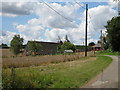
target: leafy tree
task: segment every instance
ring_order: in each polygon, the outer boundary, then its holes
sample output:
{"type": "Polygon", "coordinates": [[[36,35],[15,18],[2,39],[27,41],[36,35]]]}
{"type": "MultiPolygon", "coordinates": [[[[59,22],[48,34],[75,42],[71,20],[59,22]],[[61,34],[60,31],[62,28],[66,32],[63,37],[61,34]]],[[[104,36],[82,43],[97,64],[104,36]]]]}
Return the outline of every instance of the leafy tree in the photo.
{"type": "Polygon", "coordinates": [[[93,42],[91,42],[87,45],[90,46],[94,46],[96,44],[93,42]]]}
{"type": "Polygon", "coordinates": [[[35,55],[42,47],[40,44],[35,41],[29,41],[28,44],[28,50],[32,53],[30,54],[35,55]]]}
{"type": "Polygon", "coordinates": [[[15,35],[11,41],[10,43],[11,49],[15,55],[18,55],[20,52],[21,47],[22,49],[23,41],[24,39],[19,36],[21,35],[15,35]]]}
{"type": "Polygon", "coordinates": [[[64,50],[69,50],[69,49],[73,50],[74,53],[76,49],[75,45],[69,42],[63,42],[65,43],[61,45],[61,49],[64,50]]]}
{"type": "Polygon", "coordinates": [[[3,43],[0,45],[1,48],[8,48],[8,45],[3,43]]]}
{"type": "Polygon", "coordinates": [[[107,30],[107,43],[109,43],[109,47],[113,50],[111,51],[120,51],[120,16],[116,17],[113,17],[112,20],[108,21],[106,26],[105,26],[107,30]]]}

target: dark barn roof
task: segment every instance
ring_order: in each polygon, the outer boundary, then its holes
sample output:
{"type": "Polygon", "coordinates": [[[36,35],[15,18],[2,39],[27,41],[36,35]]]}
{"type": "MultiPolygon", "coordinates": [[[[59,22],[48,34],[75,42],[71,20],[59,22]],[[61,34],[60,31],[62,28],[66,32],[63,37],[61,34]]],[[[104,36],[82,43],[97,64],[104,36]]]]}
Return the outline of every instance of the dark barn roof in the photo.
{"type": "MultiPolygon", "coordinates": [[[[52,44],[58,44],[60,43],[52,42],[48,42],[38,41],[34,41],[37,43],[41,43],[52,44]]],[[[30,42],[29,40],[27,44],[30,42]]]]}

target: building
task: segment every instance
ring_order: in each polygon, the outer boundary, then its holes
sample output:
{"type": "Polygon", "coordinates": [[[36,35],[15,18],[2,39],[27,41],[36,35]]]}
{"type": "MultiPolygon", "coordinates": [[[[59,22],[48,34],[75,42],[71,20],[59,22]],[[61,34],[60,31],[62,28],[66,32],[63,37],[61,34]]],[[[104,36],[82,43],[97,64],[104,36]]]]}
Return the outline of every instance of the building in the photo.
{"type": "Polygon", "coordinates": [[[98,51],[103,50],[101,45],[102,44],[98,43],[93,46],[92,45],[92,49],[95,51],[98,51]]]}
{"type": "Polygon", "coordinates": [[[64,43],[65,42],[71,42],[68,40],[68,36],[66,35],[64,43]]]}
{"type": "Polygon", "coordinates": [[[58,42],[61,46],[63,43],[61,39],[60,36],[58,36],[58,39],[57,44],[58,42]]]}
{"type": "MultiPolygon", "coordinates": [[[[37,43],[41,45],[41,49],[38,50],[36,54],[43,55],[52,54],[56,54],[57,52],[57,47],[59,44],[60,43],[50,42],[46,42],[38,41],[34,41],[37,43]]],[[[30,55],[30,49],[29,51],[28,46],[29,40],[25,48],[24,53],[25,57],[27,55],[30,55]]]]}

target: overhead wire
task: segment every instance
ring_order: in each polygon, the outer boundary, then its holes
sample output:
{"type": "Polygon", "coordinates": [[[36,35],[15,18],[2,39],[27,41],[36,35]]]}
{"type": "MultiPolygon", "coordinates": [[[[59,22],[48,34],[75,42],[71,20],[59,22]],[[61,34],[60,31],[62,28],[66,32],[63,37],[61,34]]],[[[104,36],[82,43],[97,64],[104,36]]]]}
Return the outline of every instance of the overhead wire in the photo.
{"type": "Polygon", "coordinates": [[[47,6],[52,10],[65,19],[71,22],[74,22],[63,15],[53,8],[48,4],[47,3],[43,1],[43,3],[47,6]]]}
{"type": "MultiPolygon", "coordinates": [[[[91,22],[92,26],[92,28],[89,24],[89,29],[93,29],[95,32],[96,30],[92,22],[91,21],[91,16],[88,11],[89,20],[90,18],[89,23],[91,22]]],[[[74,0],[79,6],[86,10],[86,8],[81,5],[81,4],[74,0]]]]}
{"type": "Polygon", "coordinates": [[[84,9],[87,9],[85,8],[80,4],[76,1],[75,1],[78,5],[84,9]]]}

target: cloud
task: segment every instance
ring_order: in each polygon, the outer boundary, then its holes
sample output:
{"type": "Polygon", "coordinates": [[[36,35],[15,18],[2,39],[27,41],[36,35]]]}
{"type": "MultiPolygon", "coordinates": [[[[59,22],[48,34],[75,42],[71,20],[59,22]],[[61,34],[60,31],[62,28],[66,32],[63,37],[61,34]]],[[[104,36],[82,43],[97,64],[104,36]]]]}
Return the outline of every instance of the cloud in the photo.
{"type": "MultiPolygon", "coordinates": [[[[89,15],[90,13],[89,21],[91,21],[94,27],[94,28],[96,31],[100,29],[104,29],[104,27],[107,23],[107,21],[113,19],[111,18],[117,15],[117,11],[113,9],[109,6],[100,5],[100,6],[89,9],[89,15]],[[91,16],[91,20],[90,18],[91,16]]],[[[92,26],[91,23],[90,25],[92,26]]]]}
{"type": "Polygon", "coordinates": [[[62,29],[67,28],[65,29],[70,28],[77,28],[77,24],[74,23],[77,17],[78,17],[78,13],[77,11],[79,8],[80,7],[76,4],[72,4],[66,3],[66,5],[62,5],[57,3],[47,3],[49,6],[53,8],[58,12],[68,19],[70,19],[68,20],[67,20],[59,15],[45,4],[43,3],[39,3],[36,8],[35,12],[40,18],[41,16],[40,21],[42,22],[40,23],[48,27],[53,28],[57,28],[62,29]],[[74,22],[70,22],[69,20],[73,21],[74,22]]]}
{"type": "Polygon", "coordinates": [[[60,36],[63,41],[65,36],[68,32],[66,31],[68,30],[62,29],[54,29],[50,30],[46,30],[45,35],[47,38],[47,40],[52,41],[57,41],[58,40],[58,36],[60,36]]]}
{"type": "Polygon", "coordinates": [[[30,20],[26,23],[28,24],[21,25],[23,24],[15,25],[15,26],[19,33],[25,36],[25,39],[29,40],[33,40],[38,39],[38,40],[42,38],[40,37],[42,34],[42,33],[44,30],[40,23],[39,24],[39,19],[38,19],[35,18],[30,20]],[[26,39],[26,37],[27,37],[27,38],[26,39]]]}
{"type": "MultiPolygon", "coordinates": [[[[117,11],[111,8],[113,7],[109,6],[99,5],[99,6],[92,8],[91,8],[88,10],[90,17],[88,17],[88,43],[91,42],[97,42],[99,37],[100,37],[100,31],[103,30],[105,34],[105,27],[104,27],[107,23],[107,21],[113,19],[111,18],[117,15],[117,11]]],[[[82,16],[81,21],[82,21],[77,28],[61,29],[53,29],[49,31],[46,31],[46,35],[49,39],[54,40],[56,39],[58,35],[62,37],[66,36],[64,35],[67,34],[71,42],[75,44],[82,44],[85,40],[85,12],[82,14],[83,18],[82,16]]]]}
{"type": "Polygon", "coordinates": [[[0,36],[0,44],[3,43],[10,45],[10,41],[12,40],[13,36],[17,34],[18,33],[8,31],[2,30],[0,33],[1,33],[0,36]]]}
{"type": "Polygon", "coordinates": [[[32,13],[36,4],[35,2],[1,2],[2,4],[2,8],[1,6],[2,11],[1,9],[0,15],[13,17],[23,15],[28,15],[32,13]]]}
{"type": "MultiPolygon", "coordinates": [[[[37,3],[34,7],[35,9],[31,12],[34,13],[38,16],[38,18],[34,18],[30,20],[25,24],[14,23],[13,25],[15,26],[19,33],[25,40],[26,43],[29,40],[48,41],[52,41],[57,42],[57,39],[59,35],[63,41],[64,39],[66,34],[67,34],[70,41],[75,44],[82,44],[85,40],[85,11],[81,14],[79,11],[79,6],[75,4],[65,3],[67,4],[63,5],[56,3],[48,3],[49,5],[66,17],[73,21],[74,22],[68,22],[70,21],[66,20],[57,14],[43,3],[37,3]],[[79,24],[77,23],[79,20],[80,18],[80,22],[79,24]]],[[[111,20],[111,18],[117,15],[117,11],[113,9],[110,5],[99,5],[99,6],[91,8],[88,10],[90,17],[88,17],[88,43],[93,41],[96,42],[97,42],[98,39],[100,34],[100,30],[103,29],[105,30],[104,25],[106,25],[108,20],[111,20]]],[[[6,37],[10,37],[8,33],[12,36],[13,32],[6,31],[8,32],[3,33],[2,39],[6,37]]],[[[23,4],[19,5],[17,5],[17,7],[20,6],[21,7],[25,5],[23,4]]],[[[30,9],[26,12],[31,13],[30,9]]],[[[17,15],[19,15],[15,13],[13,13],[11,14],[17,15]]],[[[6,42],[10,39],[6,40],[5,38],[6,42]]],[[[27,6],[24,8],[28,8],[27,6]]],[[[23,8],[24,12],[26,9],[24,10],[23,8]]],[[[32,6],[31,4],[30,6],[32,6]]],[[[16,34],[15,32],[14,34],[16,34]]]]}

